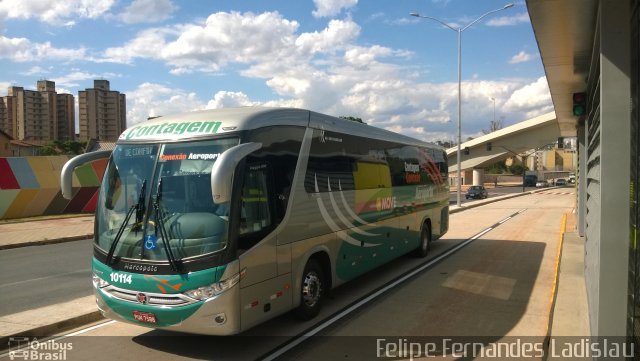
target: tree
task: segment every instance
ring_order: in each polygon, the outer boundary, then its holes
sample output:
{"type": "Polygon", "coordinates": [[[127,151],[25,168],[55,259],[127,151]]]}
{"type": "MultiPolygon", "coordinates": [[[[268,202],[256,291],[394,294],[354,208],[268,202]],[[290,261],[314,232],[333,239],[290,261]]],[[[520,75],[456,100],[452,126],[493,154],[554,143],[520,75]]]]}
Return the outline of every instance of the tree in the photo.
{"type": "Polygon", "coordinates": [[[76,155],[84,153],[87,144],[86,142],[68,141],[62,141],[57,140],[50,142],[46,143],[39,151],[40,155],[76,155]]]}
{"type": "Polygon", "coordinates": [[[489,174],[504,174],[507,169],[507,167],[504,160],[493,164],[485,168],[485,172],[489,174]]]}
{"type": "Polygon", "coordinates": [[[489,129],[485,130],[484,128],[482,131],[485,135],[501,129],[503,128],[503,125],[504,119],[502,116],[500,119],[496,120],[491,120],[489,129]]]}
{"type": "Polygon", "coordinates": [[[339,118],[343,119],[357,122],[365,124],[362,119],[358,117],[346,116],[340,116],[339,118]]]}
{"type": "Polygon", "coordinates": [[[510,172],[515,175],[521,175],[529,168],[519,163],[517,163],[510,166],[509,169],[510,172]]]}
{"type": "Polygon", "coordinates": [[[446,141],[438,140],[434,142],[436,143],[436,144],[444,148],[452,148],[453,146],[453,142],[449,141],[446,141]]]}

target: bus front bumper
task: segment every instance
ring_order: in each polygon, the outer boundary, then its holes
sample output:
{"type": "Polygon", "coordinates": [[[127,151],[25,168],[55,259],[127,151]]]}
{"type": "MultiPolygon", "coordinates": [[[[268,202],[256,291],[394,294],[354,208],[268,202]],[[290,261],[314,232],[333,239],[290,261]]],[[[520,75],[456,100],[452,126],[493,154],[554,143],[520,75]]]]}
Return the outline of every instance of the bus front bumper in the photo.
{"type": "Polygon", "coordinates": [[[232,335],[240,332],[239,286],[236,285],[222,293],[204,301],[198,301],[188,305],[171,307],[145,304],[117,298],[103,289],[94,288],[97,305],[103,316],[107,318],[146,327],[206,335],[232,335]]]}

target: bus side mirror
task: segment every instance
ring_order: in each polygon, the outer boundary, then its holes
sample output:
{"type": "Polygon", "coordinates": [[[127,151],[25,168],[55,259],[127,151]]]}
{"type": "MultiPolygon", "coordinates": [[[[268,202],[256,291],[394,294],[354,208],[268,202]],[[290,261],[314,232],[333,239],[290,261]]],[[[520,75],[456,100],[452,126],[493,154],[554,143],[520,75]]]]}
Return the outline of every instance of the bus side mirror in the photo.
{"type": "Polygon", "coordinates": [[[230,201],[231,197],[234,171],[238,163],[249,154],[263,147],[261,143],[257,143],[253,142],[240,144],[225,151],[219,156],[212,167],[211,176],[211,187],[213,202],[216,204],[224,203],[230,201]]]}
{"type": "Polygon", "coordinates": [[[108,158],[112,151],[110,150],[104,150],[102,151],[98,151],[86,153],[76,156],[65,163],[62,169],[60,181],[62,196],[66,199],[71,200],[73,196],[72,185],[73,173],[76,168],[82,165],[99,159],[108,158]]]}

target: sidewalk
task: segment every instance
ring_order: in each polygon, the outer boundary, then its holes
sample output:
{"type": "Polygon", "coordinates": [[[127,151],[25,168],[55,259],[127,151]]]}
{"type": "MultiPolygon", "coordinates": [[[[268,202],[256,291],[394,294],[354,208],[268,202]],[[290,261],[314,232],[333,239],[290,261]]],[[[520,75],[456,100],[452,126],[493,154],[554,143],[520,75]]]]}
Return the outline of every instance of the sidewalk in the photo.
{"type": "MultiPolygon", "coordinates": [[[[554,310],[550,316],[550,336],[578,335],[583,336],[589,335],[586,293],[584,285],[583,262],[584,257],[583,240],[576,235],[574,216],[569,214],[559,265],[554,310]]],[[[60,304],[0,317],[0,350],[6,348],[8,337],[19,336],[35,336],[52,335],[102,319],[101,315],[96,306],[94,296],[88,296],[60,304]]],[[[94,215],[81,215],[73,217],[0,222],[0,250],[36,245],[42,245],[84,239],[93,237],[94,215]]],[[[450,213],[455,213],[497,201],[552,189],[551,187],[468,202],[461,207],[450,205],[450,213]]]]}
{"type": "Polygon", "coordinates": [[[21,247],[65,242],[79,240],[93,237],[94,229],[94,214],[61,218],[55,217],[40,219],[9,220],[0,222],[0,250],[21,247]]]}

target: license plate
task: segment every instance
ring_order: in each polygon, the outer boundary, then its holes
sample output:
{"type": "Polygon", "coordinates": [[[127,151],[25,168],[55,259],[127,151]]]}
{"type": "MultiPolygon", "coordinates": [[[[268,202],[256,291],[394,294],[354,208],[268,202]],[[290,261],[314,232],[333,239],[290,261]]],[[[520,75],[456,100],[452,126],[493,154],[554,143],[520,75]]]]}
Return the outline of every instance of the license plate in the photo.
{"type": "Polygon", "coordinates": [[[157,323],[156,316],[155,314],[146,312],[137,311],[133,311],[134,320],[146,323],[153,323],[153,324],[157,323]]]}

